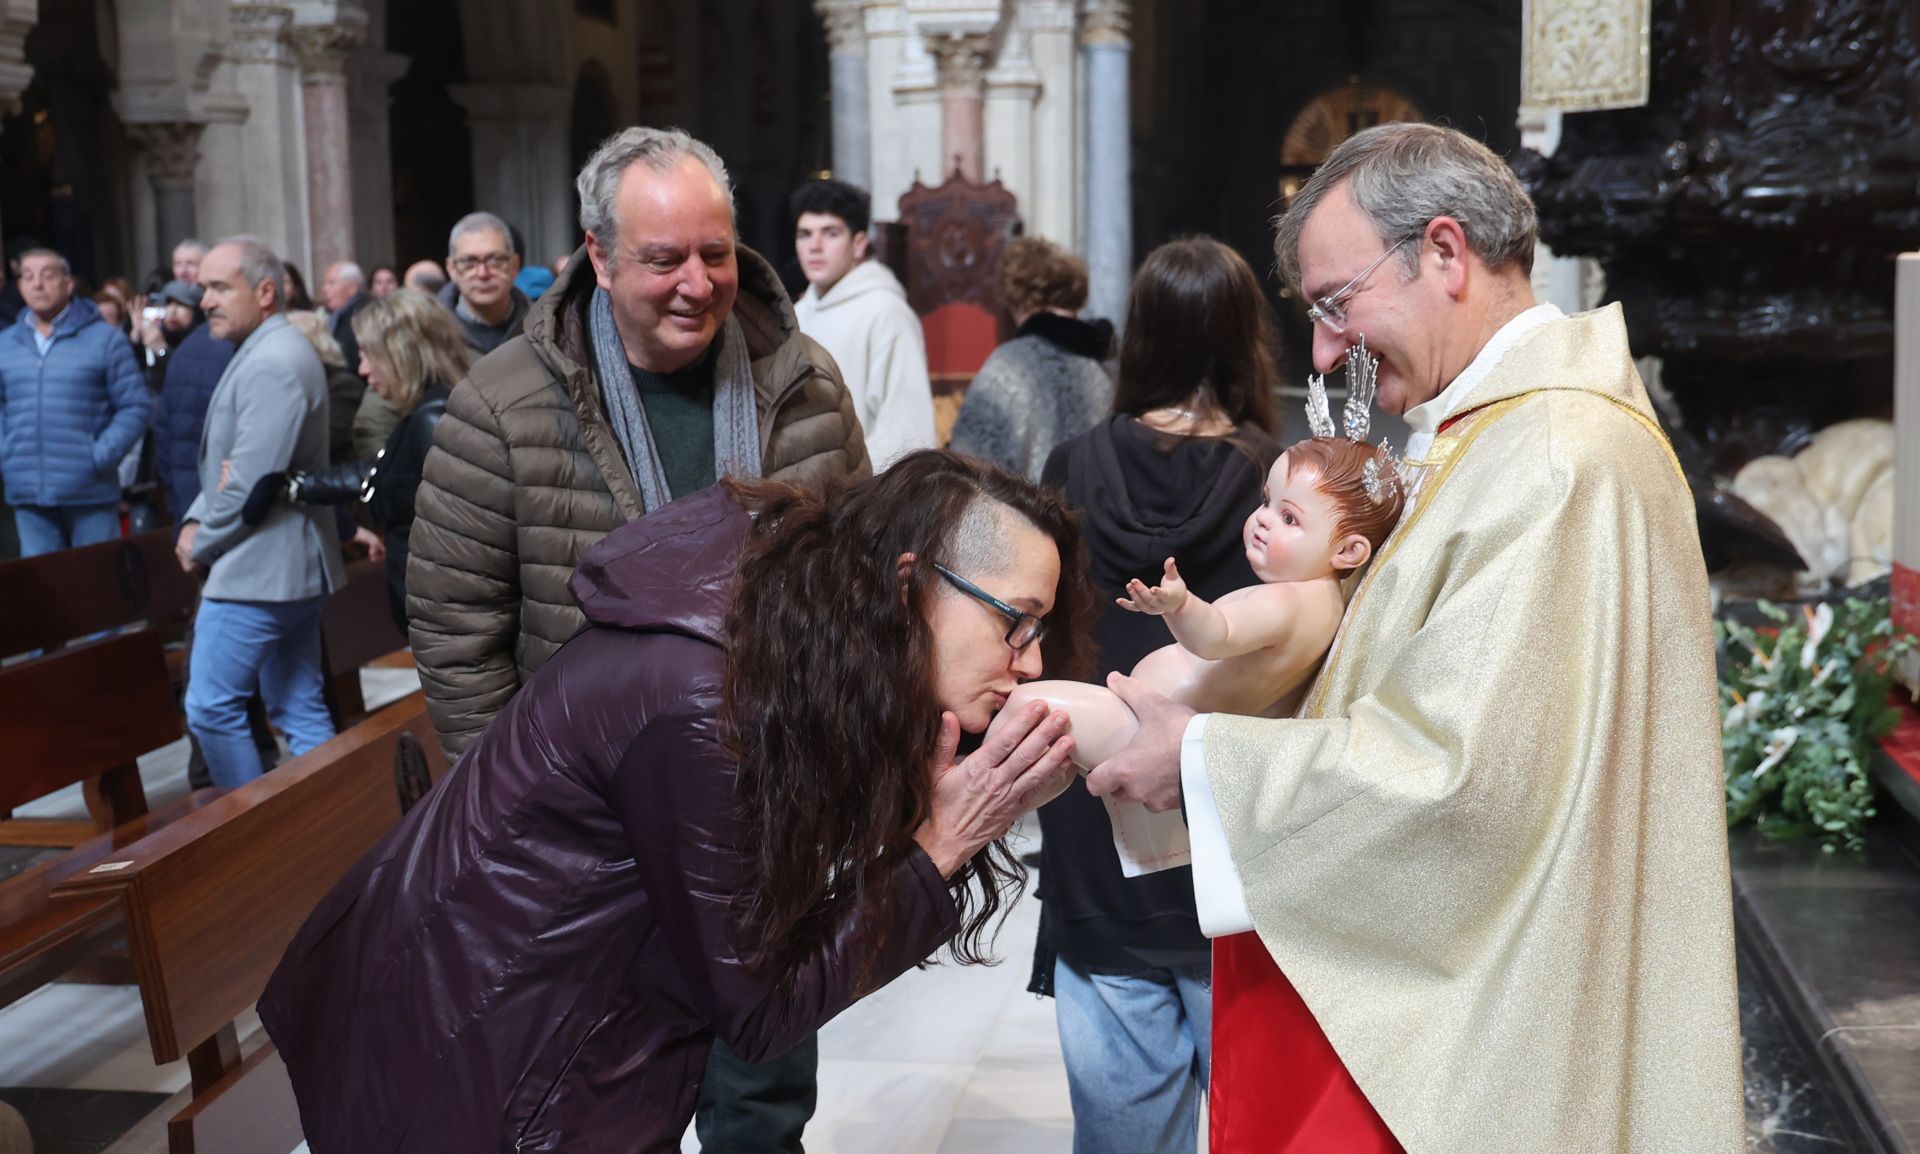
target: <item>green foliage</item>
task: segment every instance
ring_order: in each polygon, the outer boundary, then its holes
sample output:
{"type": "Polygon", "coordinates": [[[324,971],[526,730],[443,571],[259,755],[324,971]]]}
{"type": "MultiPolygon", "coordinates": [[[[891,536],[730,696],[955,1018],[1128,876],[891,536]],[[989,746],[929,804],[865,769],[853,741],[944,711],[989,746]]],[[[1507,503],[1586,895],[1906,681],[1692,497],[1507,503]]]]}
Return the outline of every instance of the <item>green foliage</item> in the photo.
{"type": "Polygon", "coordinates": [[[1724,775],[1729,826],[1751,821],[1769,838],[1819,837],[1825,850],[1862,848],[1863,823],[1874,814],[1874,787],[1868,766],[1869,744],[1893,729],[1900,714],[1889,703],[1893,662],[1916,645],[1913,636],[1895,633],[1888,600],[1849,600],[1806,607],[1796,614],[1764,601],[1757,606],[1779,629],[1758,630],[1732,622],[1716,622],[1716,635],[1729,659],[1721,683],[1724,775]]]}

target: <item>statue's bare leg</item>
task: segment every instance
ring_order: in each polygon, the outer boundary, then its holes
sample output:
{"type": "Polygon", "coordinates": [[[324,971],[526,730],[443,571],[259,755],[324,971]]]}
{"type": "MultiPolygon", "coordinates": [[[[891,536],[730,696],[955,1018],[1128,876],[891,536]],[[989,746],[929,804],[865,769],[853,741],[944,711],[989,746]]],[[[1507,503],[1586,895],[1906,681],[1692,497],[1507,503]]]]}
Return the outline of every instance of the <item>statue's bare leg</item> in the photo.
{"type": "Polygon", "coordinates": [[[1043,680],[1019,685],[986,733],[989,740],[1001,726],[1003,718],[1032,700],[1044,700],[1050,707],[1066,711],[1071,721],[1069,732],[1074,741],[1073,761],[1083,772],[1092,769],[1123,749],[1138,729],[1138,720],[1121,699],[1106,687],[1065,680],[1043,680]]]}

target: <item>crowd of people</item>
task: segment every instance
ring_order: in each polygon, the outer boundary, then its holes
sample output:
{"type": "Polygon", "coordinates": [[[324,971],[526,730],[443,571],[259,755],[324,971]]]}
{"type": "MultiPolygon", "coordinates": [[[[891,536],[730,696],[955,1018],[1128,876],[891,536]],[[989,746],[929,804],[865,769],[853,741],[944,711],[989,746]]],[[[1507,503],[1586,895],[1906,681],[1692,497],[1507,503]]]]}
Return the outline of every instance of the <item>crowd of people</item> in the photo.
{"type": "Polygon", "coordinates": [[[320,611],[350,554],[385,558],[392,617],[406,633],[452,774],[338,884],[294,941],[260,1004],[315,1150],[674,1150],[690,1120],[707,1151],[797,1151],[815,1102],[819,1026],[939,948],[974,963],[1025,872],[1001,839],[1035,808],[1042,834],[1032,989],[1055,997],[1079,1151],[1193,1151],[1211,1085],[1213,1149],[1575,1149],[1601,1129],[1637,1149],[1733,1149],[1741,1126],[1723,865],[1639,895],[1621,873],[1717,827],[1719,806],[1688,780],[1654,825],[1633,825],[1659,787],[1645,751],[1602,721],[1571,730],[1571,681],[1514,659],[1475,627],[1500,619],[1551,635],[1552,582],[1518,567],[1560,555],[1584,579],[1632,565],[1596,649],[1619,657],[1575,693],[1641,695],[1620,708],[1671,735],[1702,727],[1686,663],[1649,673],[1636,629],[1692,638],[1691,602],[1634,591],[1633,576],[1685,568],[1663,550],[1689,535],[1646,433],[1618,319],[1565,318],[1531,300],[1532,207],[1502,162],[1453,130],[1396,124],[1355,136],[1305,188],[1281,229],[1280,267],[1313,304],[1315,366],[1357,380],[1340,435],[1318,390],[1310,441],[1283,450],[1270,305],[1246,260],[1206,236],[1170,241],[1141,261],[1122,318],[1085,318],[1086,265],[1043,238],[1011,240],[995,280],[1013,332],[978,372],[941,450],[923,334],[898,278],[872,253],[869,197],[844,181],[811,180],[791,196],[802,296],[736,237],[732,184],[720,155],[681,131],[631,127],[606,140],[577,175],[583,248],[534,268],[507,221],[476,211],[452,227],[444,263],[323,269],[317,306],[290,265],[255,237],[179,245],[168,278],[139,299],[82,297],[62,255],[34,245],[12,255],[21,311],[0,342],[0,466],[26,554],[115,537],[124,502],[168,511],[180,565],[201,578],[185,710],[212,784],[234,787],[269,770],[254,697],[297,755],[333,736],[321,692],[320,611]],[[1265,642],[1246,642],[1249,588],[1284,586],[1317,550],[1321,592],[1366,577],[1368,618],[1333,596],[1322,690],[1229,718],[1197,674],[1192,693],[1111,681],[1136,728],[1082,778],[1069,711],[1015,694],[1024,682],[1136,672],[1173,637],[1197,669],[1257,669],[1265,642]],[[1414,537],[1416,497],[1490,424],[1514,454],[1557,453],[1522,485],[1484,484],[1456,518],[1472,539],[1414,537]],[[1542,1006],[1585,917],[1620,931],[1587,953],[1617,1002],[1649,1013],[1576,1013],[1537,1054],[1504,996],[1542,1006]],[[1120,802],[1185,816],[1195,864],[1129,877],[1112,815],[1120,802]],[[1363,439],[1375,372],[1381,401],[1423,437],[1406,465],[1363,439]],[[1452,708],[1433,699],[1450,659],[1477,661],[1487,701],[1452,708]],[[1393,1064],[1417,1040],[1371,1011],[1354,974],[1389,988],[1425,1050],[1413,1069],[1393,1064]],[[1657,977],[1638,960],[1672,945],[1677,916],[1708,939],[1657,977]],[[1626,560],[1593,554],[1613,517],[1644,529],[1626,560]],[[1551,347],[1546,378],[1499,374],[1510,349],[1551,347]],[[1482,1047],[1513,1077],[1473,1079],[1458,1067],[1482,1047]],[[1336,627],[1380,637],[1357,659],[1332,640],[1336,627]],[[1310,832],[1338,829],[1372,856],[1363,864],[1310,832]],[[1435,880],[1411,906],[1392,895],[1411,872],[1435,880]],[[1292,1079],[1317,1087],[1304,1106],[1268,1091],[1292,1079]],[[1356,554],[1347,506],[1374,508],[1356,554]],[[1548,783],[1532,794],[1504,771],[1524,764],[1548,783]],[[1498,853],[1475,847],[1475,821],[1506,837],[1498,853]],[[1545,534],[1523,557],[1499,535],[1545,534]]]}

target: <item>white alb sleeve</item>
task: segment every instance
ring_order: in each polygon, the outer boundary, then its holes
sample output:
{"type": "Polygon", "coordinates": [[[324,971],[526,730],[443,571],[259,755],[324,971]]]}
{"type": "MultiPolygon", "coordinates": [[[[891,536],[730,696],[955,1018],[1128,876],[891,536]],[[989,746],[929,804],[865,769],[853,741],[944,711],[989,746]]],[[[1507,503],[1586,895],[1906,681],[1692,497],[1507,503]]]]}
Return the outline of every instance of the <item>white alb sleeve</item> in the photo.
{"type": "Polygon", "coordinates": [[[1200,930],[1211,939],[1254,929],[1241,877],[1231,855],[1206,771],[1204,738],[1208,714],[1194,716],[1184,733],[1181,746],[1181,775],[1192,860],[1192,872],[1200,930]]]}

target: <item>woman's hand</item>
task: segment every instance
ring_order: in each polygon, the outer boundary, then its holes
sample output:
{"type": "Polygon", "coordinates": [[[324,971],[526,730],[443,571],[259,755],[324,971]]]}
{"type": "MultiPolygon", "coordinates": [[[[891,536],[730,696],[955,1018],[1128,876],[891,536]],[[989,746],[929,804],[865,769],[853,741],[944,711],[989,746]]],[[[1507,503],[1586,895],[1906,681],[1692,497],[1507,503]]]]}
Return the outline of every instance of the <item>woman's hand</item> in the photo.
{"type": "Polygon", "coordinates": [[[369,561],[383,561],[386,556],[386,550],[382,536],[367,527],[357,527],[350,542],[358,551],[362,551],[369,561]]]}
{"type": "Polygon", "coordinates": [[[953,877],[984,845],[1005,835],[1020,816],[1059,794],[1074,777],[1067,714],[1049,710],[1044,701],[1028,703],[962,763],[954,764],[960,733],[958,720],[952,712],[943,713],[935,757],[932,813],[914,837],[944,877],[953,877]]]}
{"type": "Polygon", "coordinates": [[[1186,604],[1189,598],[1188,586],[1180,576],[1174,559],[1170,557],[1165,562],[1163,579],[1159,585],[1148,587],[1138,579],[1131,579],[1126,587],[1130,598],[1116,598],[1117,605],[1131,611],[1160,616],[1177,614],[1186,604]]]}

